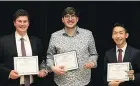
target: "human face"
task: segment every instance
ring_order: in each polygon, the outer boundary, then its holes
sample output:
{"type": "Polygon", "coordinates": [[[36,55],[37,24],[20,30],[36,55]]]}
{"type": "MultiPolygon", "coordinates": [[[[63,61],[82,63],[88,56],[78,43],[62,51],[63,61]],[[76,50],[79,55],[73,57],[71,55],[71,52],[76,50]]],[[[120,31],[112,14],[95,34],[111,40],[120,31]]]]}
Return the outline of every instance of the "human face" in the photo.
{"type": "Polygon", "coordinates": [[[114,27],[112,35],[112,38],[118,47],[121,48],[126,44],[126,40],[128,37],[128,32],[127,34],[124,28],[120,26],[115,26],[117,27],[114,27]]]}
{"type": "Polygon", "coordinates": [[[16,31],[20,34],[21,34],[25,33],[23,34],[27,33],[27,30],[29,26],[29,21],[27,16],[21,16],[17,17],[18,18],[14,21],[14,25],[16,29],[16,31]]]}
{"type": "Polygon", "coordinates": [[[75,14],[69,15],[71,14],[66,14],[62,19],[62,21],[64,24],[66,28],[71,28],[71,29],[75,28],[76,25],[79,19],[75,14]]]}

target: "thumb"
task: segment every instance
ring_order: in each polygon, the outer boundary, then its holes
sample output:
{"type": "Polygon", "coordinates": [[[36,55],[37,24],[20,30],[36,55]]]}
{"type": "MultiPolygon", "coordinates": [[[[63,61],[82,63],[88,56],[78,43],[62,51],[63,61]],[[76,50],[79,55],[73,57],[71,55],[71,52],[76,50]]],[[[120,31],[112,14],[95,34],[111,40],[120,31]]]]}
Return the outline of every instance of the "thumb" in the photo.
{"type": "Polygon", "coordinates": [[[62,65],[59,67],[62,69],[65,67],[62,65]]]}
{"type": "Polygon", "coordinates": [[[12,71],[16,74],[18,74],[18,72],[14,70],[12,71]]]}

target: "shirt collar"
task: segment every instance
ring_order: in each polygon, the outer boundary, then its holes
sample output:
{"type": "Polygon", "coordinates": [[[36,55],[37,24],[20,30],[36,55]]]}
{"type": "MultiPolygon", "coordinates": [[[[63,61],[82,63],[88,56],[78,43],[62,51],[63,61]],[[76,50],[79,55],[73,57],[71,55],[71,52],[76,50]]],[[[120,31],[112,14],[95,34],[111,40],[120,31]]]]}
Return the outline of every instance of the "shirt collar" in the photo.
{"type": "MultiPolygon", "coordinates": [[[[73,35],[74,36],[78,34],[79,34],[79,29],[81,29],[77,26],[73,29],[75,29],[75,31],[73,35]]],[[[62,35],[67,36],[68,36],[67,31],[64,27],[63,30],[62,35]]]]}
{"type": "Polygon", "coordinates": [[[19,40],[19,42],[21,38],[24,38],[25,42],[26,40],[27,42],[28,38],[27,32],[25,36],[23,36],[23,37],[18,34],[18,32],[15,32],[16,41],[17,40],[19,40]]]}
{"type": "Polygon", "coordinates": [[[119,48],[116,46],[116,52],[118,52],[118,49],[120,49],[124,50],[122,51],[125,52],[127,46],[127,42],[124,47],[120,48],[119,48]]]}

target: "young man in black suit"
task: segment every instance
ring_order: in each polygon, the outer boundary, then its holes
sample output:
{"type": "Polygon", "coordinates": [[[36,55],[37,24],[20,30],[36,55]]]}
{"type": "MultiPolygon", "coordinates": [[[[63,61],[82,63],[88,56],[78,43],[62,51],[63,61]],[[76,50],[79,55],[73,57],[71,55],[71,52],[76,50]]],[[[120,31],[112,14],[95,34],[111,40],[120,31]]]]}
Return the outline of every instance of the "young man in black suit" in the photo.
{"type": "Polygon", "coordinates": [[[112,34],[112,38],[114,41],[116,45],[116,46],[105,53],[104,64],[105,78],[104,76],[105,83],[106,85],[111,86],[139,86],[140,84],[140,50],[137,49],[132,47],[127,44],[126,39],[127,39],[129,35],[126,29],[125,27],[124,29],[124,26],[118,23],[116,23],[113,29],[112,34]],[[107,83],[107,76],[106,78],[107,72],[107,64],[110,63],[116,63],[118,62],[130,62],[132,66],[132,68],[129,72],[128,70],[128,75],[131,80],[129,81],[114,81],[116,80],[107,83]],[[121,58],[119,58],[119,51],[117,50],[121,49],[122,51],[121,58]]]}
{"type": "MultiPolygon", "coordinates": [[[[28,78],[29,80],[28,84],[25,84],[26,82],[25,76],[22,76],[18,75],[18,72],[14,70],[14,63],[13,58],[15,57],[22,56],[38,56],[39,58],[39,63],[41,63],[45,57],[43,53],[43,50],[42,45],[40,39],[37,38],[33,36],[28,36],[27,32],[29,25],[29,15],[27,11],[22,9],[20,9],[16,11],[13,18],[13,22],[16,30],[15,32],[9,35],[5,36],[1,38],[0,39],[0,74],[1,82],[0,86],[33,86],[33,82],[35,82],[35,77],[33,75],[29,75],[28,78]],[[24,55],[23,54],[23,49],[22,43],[24,43],[24,55]],[[22,38],[23,40],[20,39],[22,38]]],[[[41,77],[45,77],[47,73],[43,68],[41,71],[40,69],[38,76],[41,77]]]]}

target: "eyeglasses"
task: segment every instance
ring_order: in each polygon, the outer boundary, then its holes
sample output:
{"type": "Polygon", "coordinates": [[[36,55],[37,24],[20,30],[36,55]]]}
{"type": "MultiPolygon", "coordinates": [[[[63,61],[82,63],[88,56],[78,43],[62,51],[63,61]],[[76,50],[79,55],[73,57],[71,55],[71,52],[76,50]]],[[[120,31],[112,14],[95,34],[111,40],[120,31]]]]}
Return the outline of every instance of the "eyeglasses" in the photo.
{"type": "Polygon", "coordinates": [[[64,18],[69,19],[71,18],[72,19],[76,18],[76,15],[65,15],[64,18]]]}

